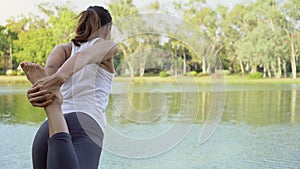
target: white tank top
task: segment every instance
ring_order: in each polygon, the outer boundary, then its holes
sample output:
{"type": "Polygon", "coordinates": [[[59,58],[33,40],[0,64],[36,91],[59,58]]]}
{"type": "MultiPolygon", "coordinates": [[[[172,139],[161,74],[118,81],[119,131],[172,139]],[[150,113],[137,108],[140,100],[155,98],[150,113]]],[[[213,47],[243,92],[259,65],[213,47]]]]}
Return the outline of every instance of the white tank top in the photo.
{"type": "MultiPolygon", "coordinates": [[[[92,117],[100,126],[103,131],[106,126],[106,120],[105,111],[108,103],[109,95],[112,85],[114,74],[109,72],[97,65],[98,64],[93,63],[85,66],[80,70],[74,74],[63,84],[61,88],[61,92],[63,96],[63,100],[62,109],[63,113],[80,112],[85,113],[92,117]]],[[[92,41],[82,43],[79,47],[72,44],[72,49],[71,58],[73,54],[93,45],[97,39],[90,40],[92,41]]]]}

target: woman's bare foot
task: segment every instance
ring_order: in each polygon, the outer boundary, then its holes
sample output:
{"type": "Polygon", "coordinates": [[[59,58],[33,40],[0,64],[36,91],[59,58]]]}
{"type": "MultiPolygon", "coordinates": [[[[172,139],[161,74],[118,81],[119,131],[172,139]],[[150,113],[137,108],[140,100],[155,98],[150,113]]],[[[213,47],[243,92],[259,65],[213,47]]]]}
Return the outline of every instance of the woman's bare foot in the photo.
{"type": "Polygon", "coordinates": [[[48,76],[45,70],[45,68],[38,64],[36,64],[28,62],[25,62],[20,64],[22,69],[24,70],[25,74],[26,75],[28,80],[33,84],[34,84],[39,80],[48,76]]]}
{"type": "MultiPolygon", "coordinates": [[[[32,84],[34,84],[38,81],[49,76],[47,74],[45,68],[38,64],[27,62],[23,62],[25,63],[21,63],[21,66],[24,71],[27,78],[32,84]]],[[[62,96],[59,90],[60,89],[55,89],[52,91],[48,91],[51,92],[53,96],[52,99],[55,99],[52,101],[56,101],[58,104],[62,104],[62,96]]]]}

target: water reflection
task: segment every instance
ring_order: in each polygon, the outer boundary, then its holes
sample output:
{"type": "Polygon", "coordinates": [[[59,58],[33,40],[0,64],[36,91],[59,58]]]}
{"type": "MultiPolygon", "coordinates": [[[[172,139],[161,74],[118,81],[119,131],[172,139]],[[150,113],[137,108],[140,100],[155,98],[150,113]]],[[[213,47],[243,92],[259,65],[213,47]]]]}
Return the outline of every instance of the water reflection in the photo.
{"type": "Polygon", "coordinates": [[[291,122],[294,123],[295,123],[295,119],[296,107],[297,103],[296,105],[297,98],[297,94],[296,85],[292,85],[291,96],[291,108],[290,106],[291,110],[291,122]]]}
{"type": "MultiPolygon", "coordinates": [[[[109,104],[107,110],[107,119],[109,123],[114,124],[130,124],[128,123],[155,124],[162,123],[167,121],[172,122],[179,120],[193,120],[197,112],[196,124],[203,124],[207,117],[211,107],[212,97],[212,93],[201,86],[200,92],[174,92],[174,90],[162,92],[142,92],[140,87],[140,92],[122,93],[112,93],[109,99],[109,104]],[[198,112],[193,111],[198,109],[198,112]]],[[[284,85],[280,87],[276,86],[269,86],[268,90],[266,88],[253,90],[252,86],[247,87],[243,90],[240,90],[240,86],[228,86],[229,90],[226,94],[226,103],[222,121],[233,123],[245,123],[251,125],[266,125],[286,123],[300,123],[299,113],[300,111],[300,98],[299,85],[284,85]]],[[[0,123],[11,124],[24,124],[39,123],[46,119],[42,109],[32,107],[27,101],[25,94],[26,88],[15,87],[15,91],[12,87],[8,87],[7,91],[3,85],[0,89],[2,92],[0,96],[0,123]]],[[[146,88],[151,88],[151,85],[147,85],[146,88]]]]}
{"type": "Polygon", "coordinates": [[[0,125],[1,123],[8,124],[34,124],[42,122],[45,118],[46,117],[44,113],[43,109],[33,107],[29,104],[25,95],[26,94],[16,94],[14,95],[8,94],[6,95],[0,95],[0,125]]]}
{"type": "MultiPolygon", "coordinates": [[[[299,97],[300,93],[295,85],[291,85],[290,90],[265,90],[230,91],[226,93],[226,105],[222,120],[223,122],[238,123],[245,123],[251,125],[268,125],[286,123],[299,123],[300,119],[296,115],[300,108],[297,106],[300,102],[299,97]]],[[[126,117],[139,118],[138,121],[145,119],[156,119],[156,121],[168,121],[170,122],[178,120],[178,118],[189,118],[188,114],[194,112],[182,112],[181,109],[183,104],[187,104],[190,106],[199,106],[196,122],[198,124],[202,124],[206,119],[211,107],[212,93],[208,91],[201,91],[198,93],[165,93],[167,101],[167,105],[161,105],[165,101],[157,99],[160,94],[142,93],[134,93],[130,94],[129,100],[131,104],[124,104],[118,100],[114,99],[109,106],[108,111],[108,118],[110,122],[122,121],[122,123],[131,123],[126,117]],[[138,114],[136,110],[143,112],[151,107],[152,106],[153,110],[159,110],[162,106],[166,106],[162,115],[160,111],[152,111],[147,114],[138,114]],[[113,108],[115,103],[122,107],[122,112],[117,111],[113,108]],[[153,95],[155,103],[151,105],[150,95],[153,95]],[[191,98],[198,98],[198,95],[201,101],[197,102],[191,98]],[[135,111],[130,110],[133,107],[135,111]]],[[[122,98],[122,94],[120,94],[114,98],[122,98]]]]}
{"type": "Polygon", "coordinates": [[[226,106],[224,114],[223,121],[240,123],[244,123],[252,125],[270,125],[274,124],[295,123],[299,123],[300,121],[299,117],[296,116],[296,112],[299,112],[299,106],[298,106],[300,102],[299,97],[300,93],[295,85],[290,85],[290,90],[265,90],[245,91],[229,92],[226,94],[227,96],[226,106]]]}

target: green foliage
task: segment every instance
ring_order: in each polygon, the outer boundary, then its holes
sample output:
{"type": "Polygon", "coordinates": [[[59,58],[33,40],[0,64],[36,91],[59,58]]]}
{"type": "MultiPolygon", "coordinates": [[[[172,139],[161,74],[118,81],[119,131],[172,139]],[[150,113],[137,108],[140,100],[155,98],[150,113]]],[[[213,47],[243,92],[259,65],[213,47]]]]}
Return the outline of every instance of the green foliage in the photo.
{"type": "Polygon", "coordinates": [[[197,74],[197,77],[203,77],[210,76],[210,74],[209,73],[205,73],[201,72],[197,74]]]}
{"type": "Polygon", "coordinates": [[[297,73],[300,73],[300,65],[299,63],[296,67],[297,69],[297,73]]]}
{"type": "Polygon", "coordinates": [[[187,77],[188,76],[192,77],[197,75],[197,72],[195,71],[191,71],[187,73],[187,77]]]}
{"type": "MultiPolygon", "coordinates": [[[[255,72],[257,68],[264,69],[277,77],[281,77],[281,72],[294,75],[300,71],[300,63],[295,63],[299,60],[300,52],[300,29],[299,25],[300,11],[300,0],[281,1],[277,0],[258,0],[237,4],[232,9],[219,5],[214,8],[209,7],[206,0],[191,0],[184,3],[174,3],[173,8],[182,15],[183,19],[195,26],[199,31],[203,39],[198,49],[190,49],[188,45],[171,35],[137,35],[118,43],[119,51],[114,61],[115,67],[123,67],[118,73],[126,69],[130,70],[131,76],[149,76],[156,75],[160,73],[147,72],[147,68],[154,67],[176,75],[185,74],[189,76],[195,76],[194,70],[203,70],[196,76],[210,76],[207,70],[212,69],[217,62],[215,56],[220,57],[223,68],[229,71],[224,71],[225,76],[230,73],[245,74],[251,71],[255,72]],[[163,49],[164,52],[157,51],[148,49],[163,49]],[[192,63],[199,63],[199,66],[193,66],[192,63]],[[199,57],[195,53],[200,53],[199,57]],[[286,70],[291,72],[283,72],[286,70]]],[[[70,41],[77,21],[75,18],[78,13],[73,11],[73,7],[69,2],[59,5],[51,3],[42,3],[37,6],[45,17],[34,14],[24,15],[9,19],[6,26],[0,26],[0,69],[4,72],[10,68],[11,57],[14,69],[21,61],[29,61],[44,64],[49,54],[56,45],[70,41]],[[12,57],[10,51],[10,46],[12,46],[12,57]]],[[[112,0],[108,5],[113,21],[117,25],[119,21],[123,23],[122,30],[124,34],[133,30],[132,22],[139,26],[135,29],[150,30],[157,25],[149,26],[144,18],[136,17],[134,21],[123,22],[125,16],[138,14],[139,10],[134,4],[132,0],[112,0]]],[[[145,7],[157,10],[162,6],[158,0],[149,4],[145,7]]],[[[199,43],[199,37],[191,37],[195,43],[199,43]]],[[[186,25],[182,23],[182,29],[186,29],[186,25]]]]}
{"type": "Polygon", "coordinates": [[[17,75],[17,71],[15,70],[7,70],[6,73],[6,75],[11,76],[16,76],[17,75]]]}
{"type": "Polygon", "coordinates": [[[23,71],[17,71],[17,75],[20,76],[26,75],[25,74],[25,72],[23,71]]]}
{"type": "Polygon", "coordinates": [[[254,73],[250,73],[248,77],[250,79],[260,79],[264,76],[263,75],[261,72],[258,72],[254,73]]]}
{"type": "Polygon", "coordinates": [[[2,51],[6,51],[8,48],[9,44],[8,39],[6,33],[6,28],[2,26],[0,26],[0,50],[2,51]]]}
{"type": "Polygon", "coordinates": [[[8,21],[7,27],[18,34],[18,39],[14,43],[14,53],[17,62],[28,61],[43,64],[45,63],[48,56],[52,50],[55,46],[69,41],[73,33],[76,21],[75,19],[76,13],[69,8],[67,4],[59,6],[48,3],[44,3],[39,5],[40,11],[44,13],[49,19],[43,19],[36,15],[31,14],[28,16],[22,16],[18,19],[12,19],[8,21]]]}
{"type": "Polygon", "coordinates": [[[222,72],[226,77],[226,75],[230,75],[232,73],[228,70],[223,70],[222,72]]]}
{"type": "Polygon", "coordinates": [[[165,71],[161,71],[159,74],[159,76],[163,78],[168,77],[171,75],[165,71]]]}

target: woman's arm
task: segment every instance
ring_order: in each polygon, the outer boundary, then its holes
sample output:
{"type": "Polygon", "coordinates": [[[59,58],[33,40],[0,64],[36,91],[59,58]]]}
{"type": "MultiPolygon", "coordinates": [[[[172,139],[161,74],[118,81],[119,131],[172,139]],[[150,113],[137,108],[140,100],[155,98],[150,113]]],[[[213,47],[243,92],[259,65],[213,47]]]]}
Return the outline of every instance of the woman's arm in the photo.
{"type": "Polygon", "coordinates": [[[47,59],[45,67],[46,71],[49,76],[57,72],[57,71],[70,56],[71,55],[72,45],[71,43],[66,43],[68,44],[62,44],[55,47],[49,55],[47,59]]]}
{"type": "MultiPolygon", "coordinates": [[[[47,59],[45,68],[46,72],[49,76],[57,72],[57,71],[62,64],[70,57],[72,48],[72,44],[70,43],[66,43],[68,44],[62,44],[55,47],[49,55],[47,59]]],[[[49,97],[45,97],[49,92],[46,90],[42,90],[39,88],[35,88],[31,87],[27,92],[27,96],[30,103],[35,107],[44,107],[52,103],[51,98],[49,97]]]]}
{"type": "Polygon", "coordinates": [[[108,40],[98,40],[94,45],[85,49],[80,52],[74,54],[74,56],[66,61],[63,66],[61,66],[59,70],[56,72],[57,76],[61,77],[65,80],[64,81],[70,77],[75,73],[81,69],[86,65],[94,63],[99,63],[106,60],[110,59],[116,54],[117,50],[116,44],[112,41],[108,40]]]}
{"type": "Polygon", "coordinates": [[[61,86],[67,79],[86,65],[94,63],[99,63],[106,60],[111,59],[116,54],[117,50],[116,44],[112,41],[108,40],[101,40],[99,41],[98,41],[92,46],[85,49],[80,52],[76,53],[63,64],[57,71],[57,72],[52,75],[37,82],[35,85],[41,85],[46,89],[56,88],[61,86]]]}

